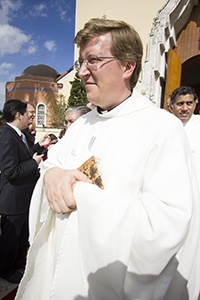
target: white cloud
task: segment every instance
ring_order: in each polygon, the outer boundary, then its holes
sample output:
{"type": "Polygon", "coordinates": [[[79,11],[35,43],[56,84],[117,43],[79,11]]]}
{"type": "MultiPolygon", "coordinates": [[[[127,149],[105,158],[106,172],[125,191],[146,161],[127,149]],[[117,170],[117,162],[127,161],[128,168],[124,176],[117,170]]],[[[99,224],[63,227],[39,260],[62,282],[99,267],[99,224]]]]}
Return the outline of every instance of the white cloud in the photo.
{"type": "Polygon", "coordinates": [[[31,44],[33,45],[28,46],[27,51],[28,54],[35,54],[37,51],[37,47],[38,49],[37,45],[31,44]]]}
{"type": "Polygon", "coordinates": [[[8,25],[0,25],[0,42],[1,40],[0,47],[0,56],[4,55],[5,54],[11,54],[19,52],[24,44],[29,42],[31,37],[23,33],[19,28],[11,26],[7,24],[8,25]]]}
{"type": "Polygon", "coordinates": [[[45,48],[51,52],[55,52],[57,49],[55,42],[56,41],[50,40],[48,42],[47,40],[44,44],[45,48]]]}
{"type": "Polygon", "coordinates": [[[10,70],[11,69],[15,66],[11,63],[7,63],[5,62],[1,64],[0,67],[0,76],[3,75],[8,74],[10,70]]]}
{"type": "Polygon", "coordinates": [[[70,6],[66,3],[68,2],[63,3],[59,1],[57,3],[57,9],[60,16],[60,18],[62,21],[66,21],[70,23],[72,20],[72,18],[68,16],[68,11],[70,10],[70,6]]]}
{"type": "Polygon", "coordinates": [[[58,12],[60,13],[60,18],[61,20],[65,20],[65,19],[67,12],[68,11],[62,11],[58,12]]]}
{"type": "Polygon", "coordinates": [[[0,13],[0,24],[7,24],[12,17],[13,12],[17,11],[21,6],[22,4],[23,3],[19,0],[14,1],[10,0],[1,0],[0,13]]]}
{"type": "Polygon", "coordinates": [[[46,5],[41,3],[42,4],[34,5],[34,6],[32,11],[30,12],[31,16],[36,17],[40,16],[41,17],[46,17],[48,16],[46,10],[47,12],[47,8],[46,5]]]}
{"type": "MultiPolygon", "coordinates": [[[[22,6],[22,1],[20,0],[0,0],[0,52],[0,56],[17,53],[23,48],[24,44],[30,42],[30,36],[26,34],[20,29],[16,27],[9,25],[9,23],[12,19],[16,17],[15,14],[22,6]]],[[[33,53],[32,50],[30,50],[31,55],[33,53]]]]}

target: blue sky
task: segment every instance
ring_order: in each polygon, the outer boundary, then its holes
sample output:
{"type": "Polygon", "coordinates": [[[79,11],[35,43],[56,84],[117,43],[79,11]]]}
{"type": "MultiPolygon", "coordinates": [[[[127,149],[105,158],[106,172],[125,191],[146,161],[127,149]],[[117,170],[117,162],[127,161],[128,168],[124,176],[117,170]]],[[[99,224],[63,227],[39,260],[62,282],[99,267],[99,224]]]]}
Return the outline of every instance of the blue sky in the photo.
{"type": "Polygon", "coordinates": [[[5,82],[15,80],[15,77],[21,75],[22,71],[31,65],[40,64],[45,64],[54,68],[61,74],[70,68],[73,64],[74,47],[72,42],[74,37],[75,7],[75,0],[50,0],[46,1],[28,0],[0,0],[0,109],[2,109],[5,98],[5,82]]]}

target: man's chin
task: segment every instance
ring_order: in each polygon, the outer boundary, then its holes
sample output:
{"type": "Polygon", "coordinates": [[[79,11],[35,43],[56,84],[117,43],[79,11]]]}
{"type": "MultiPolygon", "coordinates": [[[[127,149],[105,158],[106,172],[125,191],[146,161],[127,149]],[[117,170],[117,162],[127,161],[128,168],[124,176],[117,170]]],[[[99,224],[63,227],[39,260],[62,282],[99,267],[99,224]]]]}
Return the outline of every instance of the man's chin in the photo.
{"type": "Polygon", "coordinates": [[[180,120],[183,122],[187,122],[188,121],[190,117],[189,116],[185,116],[184,118],[184,116],[180,116],[180,120]]]}
{"type": "Polygon", "coordinates": [[[96,99],[94,93],[87,92],[86,94],[87,98],[88,101],[95,105],[96,105],[96,99]]]}

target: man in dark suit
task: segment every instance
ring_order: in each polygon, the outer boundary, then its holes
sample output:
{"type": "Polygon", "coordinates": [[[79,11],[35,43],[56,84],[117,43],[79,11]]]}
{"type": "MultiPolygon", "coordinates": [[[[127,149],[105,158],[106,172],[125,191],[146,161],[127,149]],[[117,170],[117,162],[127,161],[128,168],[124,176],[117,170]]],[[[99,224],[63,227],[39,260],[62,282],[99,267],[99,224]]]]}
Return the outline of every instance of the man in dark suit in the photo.
{"type": "Polygon", "coordinates": [[[0,246],[0,276],[10,282],[15,283],[19,283],[22,277],[21,269],[24,269],[26,261],[26,256],[28,248],[28,215],[30,202],[33,190],[39,176],[39,172],[38,165],[42,159],[42,155],[38,155],[29,148],[22,134],[22,130],[28,127],[28,125],[32,122],[31,117],[27,108],[27,103],[17,100],[9,100],[4,104],[3,113],[3,117],[6,122],[0,136],[0,205],[1,225],[0,246]]]}

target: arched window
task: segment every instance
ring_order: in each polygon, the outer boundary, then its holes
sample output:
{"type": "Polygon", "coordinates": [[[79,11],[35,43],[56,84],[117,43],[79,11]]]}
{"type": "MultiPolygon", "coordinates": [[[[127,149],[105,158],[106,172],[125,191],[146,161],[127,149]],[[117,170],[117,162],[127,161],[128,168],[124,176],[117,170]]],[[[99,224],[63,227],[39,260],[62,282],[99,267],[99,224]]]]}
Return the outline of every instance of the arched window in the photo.
{"type": "Polygon", "coordinates": [[[37,105],[36,118],[36,126],[40,126],[42,127],[46,126],[46,105],[42,103],[40,103],[37,105]]]}

